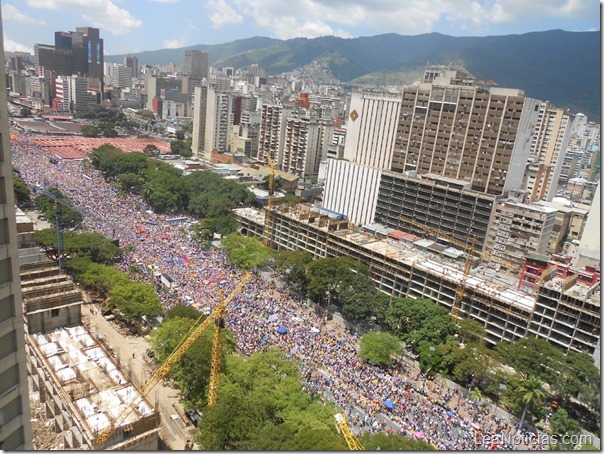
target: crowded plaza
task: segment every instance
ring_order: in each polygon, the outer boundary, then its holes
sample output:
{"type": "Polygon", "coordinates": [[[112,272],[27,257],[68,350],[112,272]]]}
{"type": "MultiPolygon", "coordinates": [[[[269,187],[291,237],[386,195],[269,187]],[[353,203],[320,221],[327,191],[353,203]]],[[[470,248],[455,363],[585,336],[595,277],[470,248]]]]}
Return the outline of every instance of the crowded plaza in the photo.
{"type": "MultiPolygon", "coordinates": [[[[326,323],[302,298],[255,274],[249,283],[230,303],[225,325],[234,333],[239,351],[247,355],[274,346],[284,350],[288,356],[299,361],[304,389],[326,402],[331,401],[347,415],[354,432],[395,432],[426,441],[441,450],[468,450],[493,449],[492,444],[481,441],[492,438],[483,435],[517,433],[514,423],[491,413],[456,389],[447,388],[445,382],[425,376],[402,358],[389,368],[374,367],[359,357],[360,335],[352,330],[326,323]]],[[[148,273],[139,273],[139,278],[154,282],[154,273],[170,274],[178,286],[158,292],[166,311],[178,303],[191,305],[207,314],[218,301],[220,288],[227,296],[241,280],[244,271],[232,265],[222,249],[204,247],[179,223],[170,223],[170,215],[157,215],[136,195],[121,193],[85,160],[60,160],[50,164],[48,151],[26,136],[16,134],[11,141],[12,160],[29,187],[57,186],[83,214],[86,229],[98,232],[119,243],[122,248],[131,247],[118,266],[124,272],[136,267],[148,273]]],[[[547,447],[533,444],[524,449],[542,449],[547,447]]]]}

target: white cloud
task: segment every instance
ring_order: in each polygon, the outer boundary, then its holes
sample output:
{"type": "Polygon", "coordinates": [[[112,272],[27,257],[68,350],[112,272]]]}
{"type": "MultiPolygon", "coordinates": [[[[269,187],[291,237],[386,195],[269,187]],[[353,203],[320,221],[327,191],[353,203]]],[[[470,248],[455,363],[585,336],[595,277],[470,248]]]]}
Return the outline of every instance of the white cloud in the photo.
{"type": "Polygon", "coordinates": [[[2,16],[3,20],[8,21],[12,21],[24,24],[45,25],[47,22],[41,19],[36,19],[28,16],[19,11],[14,5],[10,4],[2,4],[2,16]]]}
{"type": "Polygon", "coordinates": [[[488,34],[491,25],[507,22],[543,21],[564,17],[590,20],[600,12],[593,0],[371,0],[299,0],[292,2],[280,0],[214,0],[213,3],[219,5],[222,10],[231,10],[246,21],[250,20],[273,36],[284,39],[297,36],[314,37],[320,34],[333,34],[339,36],[346,36],[360,30],[373,34],[394,32],[405,35],[413,35],[438,31],[444,23],[466,34],[488,34]]]}
{"type": "Polygon", "coordinates": [[[4,43],[4,48],[5,52],[27,52],[33,54],[33,49],[32,47],[12,40],[4,33],[3,39],[4,43]]]}
{"type": "Polygon", "coordinates": [[[237,13],[231,6],[227,4],[225,0],[211,0],[206,7],[211,11],[209,18],[212,24],[212,27],[216,29],[228,24],[240,23],[243,22],[243,16],[237,13]]]}
{"type": "Polygon", "coordinates": [[[79,15],[87,22],[103,31],[108,31],[114,35],[122,34],[136,28],[141,27],[142,22],[125,9],[119,7],[111,0],[27,0],[28,6],[35,8],[55,10],[68,11],[79,15]]]}
{"type": "Polygon", "coordinates": [[[182,37],[183,38],[178,38],[167,40],[165,40],[163,44],[164,48],[168,48],[172,49],[184,47],[186,44],[186,38],[182,37]]]}
{"type": "Polygon", "coordinates": [[[179,2],[179,0],[150,0],[151,2],[156,3],[170,4],[179,2]]]}

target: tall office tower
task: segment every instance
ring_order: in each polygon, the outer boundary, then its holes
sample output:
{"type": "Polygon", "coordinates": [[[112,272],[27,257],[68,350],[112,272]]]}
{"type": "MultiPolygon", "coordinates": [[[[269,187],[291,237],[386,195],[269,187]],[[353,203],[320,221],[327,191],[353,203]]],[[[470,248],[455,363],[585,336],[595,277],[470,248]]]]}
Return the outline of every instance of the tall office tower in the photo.
{"type": "Polygon", "coordinates": [[[283,150],[284,144],[286,119],[291,115],[292,110],[279,105],[262,104],[258,153],[258,160],[264,162],[268,162],[268,154],[278,166],[281,166],[283,159],[283,150]]]}
{"type": "Polygon", "coordinates": [[[551,201],[556,194],[559,179],[565,154],[570,140],[572,117],[562,109],[553,107],[546,101],[540,105],[538,120],[535,126],[529,153],[528,161],[525,173],[523,186],[526,191],[525,203],[530,203],[541,200],[551,201]]]}
{"type": "Polygon", "coordinates": [[[205,150],[212,152],[212,151],[222,153],[228,151],[228,141],[233,126],[234,106],[234,99],[233,94],[219,91],[209,88],[207,92],[206,122],[205,135],[205,150]]]}
{"type": "Polygon", "coordinates": [[[348,117],[348,125],[347,138],[344,151],[344,159],[362,165],[384,169],[390,168],[395,141],[401,104],[399,95],[390,95],[366,93],[353,93],[351,97],[350,111],[348,117]]]}
{"type": "Polygon", "coordinates": [[[196,50],[186,50],[183,71],[184,74],[192,76],[197,79],[208,79],[209,75],[209,53],[196,50]]]}
{"type": "Polygon", "coordinates": [[[333,134],[333,122],[308,117],[308,116],[295,116],[287,118],[284,142],[282,170],[294,174],[304,177],[317,174],[319,169],[319,164],[327,155],[327,149],[331,141],[333,134]]]}
{"type": "Polygon", "coordinates": [[[104,54],[103,41],[100,37],[99,29],[88,27],[77,27],[75,32],[55,32],[55,45],[35,44],[34,49],[35,59],[39,74],[43,74],[47,71],[53,71],[58,75],[69,75],[77,74],[88,77],[90,89],[102,94],[103,86],[104,54]]]}
{"type": "MultiPolygon", "coordinates": [[[[20,285],[19,258],[16,221],[8,119],[5,67],[1,64],[0,73],[0,159],[3,165],[0,166],[0,191],[2,208],[0,218],[0,241],[1,245],[0,270],[0,450],[33,450],[26,358],[24,320],[20,285]]],[[[0,39],[0,56],[4,62],[4,46],[0,39]]],[[[2,29],[0,20],[0,35],[2,29]]]]}
{"type": "Polygon", "coordinates": [[[138,60],[136,56],[127,56],[125,57],[124,58],[124,65],[127,67],[132,69],[132,71],[133,77],[137,78],[139,74],[138,60]]]}
{"type": "Polygon", "coordinates": [[[536,100],[525,97],[523,90],[471,85],[455,85],[457,80],[437,78],[435,83],[422,83],[404,88],[399,121],[392,161],[392,170],[402,172],[416,172],[420,174],[430,174],[470,182],[472,190],[495,195],[502,195],[506,190],[521,188],[528,152],[527,142],[530,138],[532,124],[536,123],[536,100]]]}
{"type": "Polygon", "coordinates": [[[208,96],[208,87],[205,85],[195,88],[194,92],[193,113],[192,142],[192,154],[196,157],[202,158],[208,162],[211,162],[211,149],[207,151],[205,147],[206,141],[206,123],[208,96]]]}

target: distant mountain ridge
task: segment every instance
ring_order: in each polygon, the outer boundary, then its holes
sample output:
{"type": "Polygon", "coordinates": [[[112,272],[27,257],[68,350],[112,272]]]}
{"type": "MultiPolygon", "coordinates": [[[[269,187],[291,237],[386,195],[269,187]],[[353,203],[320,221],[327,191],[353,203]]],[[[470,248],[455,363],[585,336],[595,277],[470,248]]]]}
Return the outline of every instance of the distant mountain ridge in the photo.
{"type": "MultiPolygon", "coordinates": [[[[263,37],[256,37],[215,45],[198,45],[175,49],[166,49],[130,54],[137,56],[140,64],[183,64],[185,50],[193,49],[208,52],[213,66],[231,66],[238,68],[254,63],[263,65],[270,74],[277,74],[302,68],[314,62],[322,63],[336,79],[346,83],[367,85],[398,86],[415,82],[428,62],[432,64],[454,64],[464,66],[472,75],[492,80],[502,87],[523,89],[531,97],[552,102],[557,106],[584,113],[593,121],[600,121],[600,108],[601,90],[600,77],[601,57],[600,32],[569,32],[561,29],[517,35],[474,37],[454,37],[436,33],[411,36],[392,34],[346,39],[330,36],[311,39],[301,38],[282,40],[263,37]]],[[[109,62],[123,62],[124,55],[115,55],[104,58],[109,62]]]]}

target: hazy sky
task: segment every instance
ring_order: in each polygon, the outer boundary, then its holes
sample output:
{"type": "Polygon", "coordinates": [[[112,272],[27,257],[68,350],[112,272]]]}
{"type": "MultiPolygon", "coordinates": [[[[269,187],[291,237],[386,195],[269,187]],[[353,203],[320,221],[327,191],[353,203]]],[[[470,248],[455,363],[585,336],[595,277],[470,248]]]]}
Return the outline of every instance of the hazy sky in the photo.
{"type": "Polygon", "coordinates": [[[78,26],[100,27],[106,53],[114,54],[188,46],[198,44],[217,44],[254,36],[263,36],[283,39],[332,35],[343,37],[371,36],[384,33],[411,35],[435,32],[456,36],[478,36],[516,34],[554,29],[573,31],[600,31],[600,3],[595,0],[202,0],[2,0],[2,9],[5,51],[33,51],[33,43],[54,44],[54,31],[73,31],[78,26]]]}

